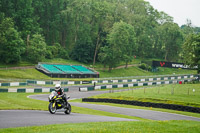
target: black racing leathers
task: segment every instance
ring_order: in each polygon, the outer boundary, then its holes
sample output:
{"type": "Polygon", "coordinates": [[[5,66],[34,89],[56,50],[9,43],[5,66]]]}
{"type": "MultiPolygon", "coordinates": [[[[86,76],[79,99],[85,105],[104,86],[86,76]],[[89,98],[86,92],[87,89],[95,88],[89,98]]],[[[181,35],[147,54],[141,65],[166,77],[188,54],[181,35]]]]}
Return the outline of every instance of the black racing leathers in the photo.
{"type": "Polygon", "coordinates": [[[57,91],[56,91],[59,97],[62,97],[65,101],[66,102],[67,101],[66,96],[63,89],[61,88],[57,91]]]}

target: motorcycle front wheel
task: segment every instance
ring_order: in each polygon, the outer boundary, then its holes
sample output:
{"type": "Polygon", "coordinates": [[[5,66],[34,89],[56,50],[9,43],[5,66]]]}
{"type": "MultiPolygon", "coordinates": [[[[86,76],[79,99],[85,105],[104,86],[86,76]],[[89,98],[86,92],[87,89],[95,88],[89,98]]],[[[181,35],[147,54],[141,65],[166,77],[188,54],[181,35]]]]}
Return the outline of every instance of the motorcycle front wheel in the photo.
{"type": "Polygon", "coordinates": [[[49,105],[48,110],[49,108],[49,112],[52,114],[55,114],[56,110],[56,106],[54,107],[53,108],[53,103],[50,102],[49,105]]]}
{"type": "Polygon", "coordinates": [[[65,114],[70,114],[71,112],[71,106],[68,102],[67,105],[68,103],[67,108],[67,110],[66,108],[65,114]]]}

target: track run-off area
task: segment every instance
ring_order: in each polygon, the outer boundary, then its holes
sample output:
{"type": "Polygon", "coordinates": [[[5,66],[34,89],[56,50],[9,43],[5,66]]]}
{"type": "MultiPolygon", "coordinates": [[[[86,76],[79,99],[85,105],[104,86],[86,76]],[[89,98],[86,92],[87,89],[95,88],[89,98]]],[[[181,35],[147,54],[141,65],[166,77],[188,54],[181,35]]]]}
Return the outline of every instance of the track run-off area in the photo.
{"type": "MultiPolygon", "coordinates": [[[[1,110],[0,113],[0,128],[20,127],[31,126],[35,126],[52,124],[73,123],[94,122],[116,121],[136,121],[138,120],[130,119],[104,116],[92,115],[84,114],[72,113],[69,115],[64,114],[64,112],[58,112],[55,114],[51,114],[47,111],[25,110],[1,110]]],[[[200,118],[171,113],[156,111],[140,109],[127,108],[104,105],[84,103],[72,102],[69,101],[72,106],[74,106],[87,108],[97,110],[114,113],[130,116],[140,117],[141,118],[153,120],[189,120],[200,121],[200,118]]],[[[77,86],[70,86],[69,88],[69,92],[67,92],[67,95],[70,95],[71,99],[76,99],[89,97],[91,96],[105,93],[109,93],[109,91],[97,91],[79,92],[79,87],[77,86]]],[[[28,96],[28,98],[46,101],[48,101],[48,94],[41,94],[39,95],[32,95],[28,96]]]]}

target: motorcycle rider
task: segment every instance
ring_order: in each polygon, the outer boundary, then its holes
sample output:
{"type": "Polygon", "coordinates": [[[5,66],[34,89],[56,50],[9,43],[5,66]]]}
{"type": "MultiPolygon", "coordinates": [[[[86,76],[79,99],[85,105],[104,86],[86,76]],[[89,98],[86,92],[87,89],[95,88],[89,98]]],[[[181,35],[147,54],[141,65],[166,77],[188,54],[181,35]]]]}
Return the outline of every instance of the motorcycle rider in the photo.
{"type": "Polygon", "coordinates": [[[62,97],[66,103],[67,100],[66,99],[66,96],[63,89],[62,89],[60,84],[56,84],[55,87],[55,92],[57,92],[58,96],[58,97],[62,97]]]}

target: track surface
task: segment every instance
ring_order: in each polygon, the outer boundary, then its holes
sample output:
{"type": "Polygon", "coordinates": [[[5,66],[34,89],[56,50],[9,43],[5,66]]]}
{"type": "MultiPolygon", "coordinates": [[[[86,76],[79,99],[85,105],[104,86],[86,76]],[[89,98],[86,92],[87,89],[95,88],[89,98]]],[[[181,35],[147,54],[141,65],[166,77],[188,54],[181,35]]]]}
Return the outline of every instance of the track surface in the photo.
{"type": "Polygon", "coordinates": [[[102,116],[91,115],[83,114],[72,113],[69,115],[65,115],[64,112],[57,112],[57,113],[53,115],[51,114],[47,111],[43,111],[25,110],[1,110],[0,113],[0,128],[20,127],[31,126],[38,126],[52,124],[74,123],[95,122],[114,121],[134,121],[130,119],[112,117],[102,116]]]}
{"type": "Polygon", "coordinates": [[[83,103],[70,103],[74,106],[83,107],[97,110],[109,112],[114,113],[126,115],[131,116],[142,117],[140,118],[155,120],[189,120],[200,121],[200,118],[198,118],[182,115],[170,113],[165,112],[155,111],[139,109],[126,108],[110,106],[106,105],[99,105],[83,103]]]}
{"type": "MultiPolygon", "coordinates": [[[[113,117],[103,116],[92,115],[82,114],[72,113],[69,115],[64,114],[64,112],[56,112],[56,114],[51,114],[47,111],[24,110],[23,110],[0,110],[0,128],[22,127],[29,126],[36,126],[52,124],[74,123],[94,122],[116,121],[135,121],[137,120],[130,119],[113,117]]],[[[69,94],[71,95],[71,99],[76,98],[88,97],[93,95],[102,94],[100,93],[105,93],[108,91],[96,92],[86,92],[82,93],[78,92],[78,87],[74,87],[75,86],[71,87],[71,91],[72,90],[69,94]]],[[[48,95],[32,95],[34,96],[29,96],[30,98],[37,99],[41,100],[48,101],[48,95]]]]}
{"type": "MultiPolygon", "coordinates": [[[[23,110],[3,110],[1,111],[0,112],[0,128],[19,127],[29,126],[46,125],[51,124],[72,123],[93,122],[114,121],[133,121],[133,120],[122,118],[111,117],[103,116],[90,115],[73,113],[69,115],[65,115],[64,112],[57,112],[57,113],[53,115],[46,111],[23,110]]],[[[115,113],[126,115],[139,117],[147,119],[156,120],[189,120],[200,121],[200,118],[191,117],[182,115],[175,114],[156,111],[137,109],[124,108],[120,107],[116,107],[104,105],[99,105],[83,103],[75,103],[71,102],[70,104],[74,106],[83,107],[98,110],[115,113]]],[[[70,95],[71,99],[82,98],[109,92],[110,91],[97,91],[83,92],[79,92],[77,86],[72,86],[74,87],[69,87],[71,91],[66,94],[70,95]]],[[[29,96],[29,98],[41,100],[48,101],[48,95],[43,94],[41,95],[35,95],[29,96]]]]}
{"type": "MultiPolygon", "coordinates": [[[[114,113],[122,114],[124,115],[140,117],[145,119],[158,120],[189,120],[200,121],[200,118],[193,117],[182,115],[177,114],[169,113],[164,112],[147,110],[140,109],[136,109],[117,107],[104,105],[100,105],[83,103],[77,103],[71,102],[70,104],[74,106],[82,107],[87,108],[103,111],[114,113]]],[[[83,92],[79,92],[77,88],[76,87],[72,87],[71,86],[69,94],[68,92],[67,95],[70,95],[72,99],[79,98],[83,98],[104,93],[108,93],[110,91],[95,91],[83,92]]],[[[33,95],[28,97],[30,97],[30,98],[47,101],[48,95],[33,95]]]]}

